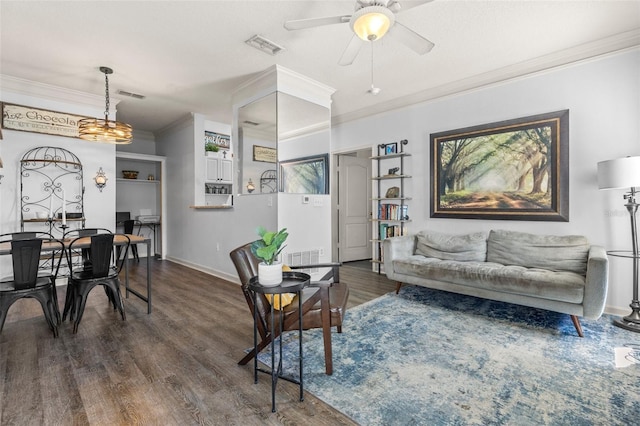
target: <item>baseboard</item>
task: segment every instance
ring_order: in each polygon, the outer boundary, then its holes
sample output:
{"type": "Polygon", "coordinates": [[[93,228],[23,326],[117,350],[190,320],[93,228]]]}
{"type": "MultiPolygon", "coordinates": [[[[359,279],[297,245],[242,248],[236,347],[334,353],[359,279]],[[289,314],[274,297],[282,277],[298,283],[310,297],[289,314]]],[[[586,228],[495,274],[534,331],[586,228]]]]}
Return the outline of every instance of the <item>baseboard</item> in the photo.
{"type": "Polygon", "coordinates": [[[182,265],[213,276],[229,281],[236,284],[240,284],[239,278],[235,275],[232,275],[222,271],[216,269],[205,267],[201,265],[190,262],[180,259],[168,256],[167,255],[166,260],[182,265]]]}
{"type": "Polygon", "coordinates": [[[620,316],[625,316],[630,314],[632,310],[628,307],[623,307],[605,306],[604,313],[611,315],[620,316]]]}

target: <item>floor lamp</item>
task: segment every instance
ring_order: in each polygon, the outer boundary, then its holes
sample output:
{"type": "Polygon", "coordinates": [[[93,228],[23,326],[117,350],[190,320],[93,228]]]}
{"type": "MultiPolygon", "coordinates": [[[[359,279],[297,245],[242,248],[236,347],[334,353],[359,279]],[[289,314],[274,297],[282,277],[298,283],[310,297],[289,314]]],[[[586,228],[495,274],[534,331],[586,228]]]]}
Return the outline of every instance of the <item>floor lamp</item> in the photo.
{"type": "Polygon", "coordinates": [[[638,290],[638,280],[640,256],[638,250],[636,219],[636,214],[639,205],[636,202],[636,187],[640,187],[640,157],[627,157],[618,159],[600,162],[598,164],[598,181],[599,189],[609,189],[630,188],[630,192],[624,194],[625,206],[630,214],[631,227],[632,251],[611,251],[607,253],[613,256],[631,258],[633,263],[633,298],[630,306],[632,310],[631,314],[620,319],[614,321],[614,324],[622,328],[640,333],[640,304],[638,290]]]}

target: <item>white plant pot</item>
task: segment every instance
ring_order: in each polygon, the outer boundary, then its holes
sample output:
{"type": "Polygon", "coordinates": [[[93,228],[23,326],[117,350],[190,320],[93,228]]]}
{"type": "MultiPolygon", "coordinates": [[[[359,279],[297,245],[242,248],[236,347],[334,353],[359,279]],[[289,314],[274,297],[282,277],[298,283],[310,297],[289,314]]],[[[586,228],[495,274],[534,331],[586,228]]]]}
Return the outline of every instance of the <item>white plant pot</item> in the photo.
{"type": "Polygon", "coordinates": [[[268,265],[262,262],[258,266],[258,280],[261,285],[266,286],[276,286],[282,283],[283,279],[282,269],[282,265],[279,263],[275,263],[271,265],[268,265]]]}
{"type": "Polygon", "coordinates": [[[206,151],[206,156],[208,157],[212,157],[219,158],[220,156],[220,152],[206,151]]]}

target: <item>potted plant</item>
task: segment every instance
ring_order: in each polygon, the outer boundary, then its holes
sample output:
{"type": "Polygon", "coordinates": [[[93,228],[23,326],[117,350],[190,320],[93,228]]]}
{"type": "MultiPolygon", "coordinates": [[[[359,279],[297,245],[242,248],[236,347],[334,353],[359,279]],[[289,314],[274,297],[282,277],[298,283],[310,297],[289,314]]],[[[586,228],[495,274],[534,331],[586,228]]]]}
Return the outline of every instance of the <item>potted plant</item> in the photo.
{"type": "Polygon", "coordinates": [[[205,144],[205,152],[207,156],[216,156],[219,149],[218,145],[215,144],[211,142],[209,142],[205,144]]]}
{"type": "Polygon", "coordinates": [[[254,255],[262,261],[258,266],[258,279],[260,284],[270,286],[279,285],[282,281],[282,267],[281,263],[277,262],[277,257],[284,248],[283,244],[289,235],[284,228],[277,232],[268,231],[263,227],[258,227],[257,232],[261,238],[253,242],[251,246],[251,250],[254,255]]]}

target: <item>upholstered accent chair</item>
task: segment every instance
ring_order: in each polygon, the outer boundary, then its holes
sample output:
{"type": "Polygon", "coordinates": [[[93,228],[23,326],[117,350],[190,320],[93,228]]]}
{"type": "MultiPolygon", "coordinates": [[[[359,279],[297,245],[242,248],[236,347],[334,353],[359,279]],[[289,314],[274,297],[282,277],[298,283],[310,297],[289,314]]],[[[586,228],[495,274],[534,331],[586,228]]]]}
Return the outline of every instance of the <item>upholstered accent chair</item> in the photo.
{"type": "MultiPolygon", "coordinates": [[[[295,266],[291,269],[326,268],[332,269],[319,281],[314,281],[302,291],[302,297],[303,329],[321,328],[323,332],[326,374],[331,375],[333,371],[333,365],[331,341],[331,328],[336,327],[337,332],[341,333],[349,292],[347,284],[340,281],[339,270],[340,263],[330,263],[326,264],[295,266]]],[[[259,259],[255,257],[251,251],[251,242],[232,251],[230,255],[238,274],[241,283],[241,287],[252,316],[254,312],[254,300],[248,286],[252,277],[257,276],[259,259]]],[[[273,308],[264,294],[255,294],[258,321],[257,328],[260,338],[256,351],[259,352],[271,343],[272,339],[277,338],[280,332],[279,322],[274,328],[275,332],[271,336],[271,312],[273,308]]],[[[291,303],[283,307],[283,331],[298,330],[298,308],[299,304],[296,296],[291,303]]],[[[245,365],[258,354],[252,349],[238,364],[245,365]]],[[[274,315],[275,321],[280,321],[280,315],[274,315]]]]}

